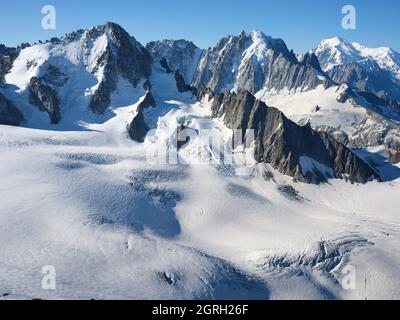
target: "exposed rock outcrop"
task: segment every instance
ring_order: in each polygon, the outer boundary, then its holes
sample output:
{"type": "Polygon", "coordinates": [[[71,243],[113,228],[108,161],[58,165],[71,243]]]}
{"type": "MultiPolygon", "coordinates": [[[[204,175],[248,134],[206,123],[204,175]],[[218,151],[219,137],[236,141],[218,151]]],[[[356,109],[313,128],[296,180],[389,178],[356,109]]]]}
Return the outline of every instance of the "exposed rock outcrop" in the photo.
{"type": "Polygon", "coordinates": [[[137,112],[130,124],[129,123],[128,130],[129,136],[134,140],[141,143],[145,141],[144,140],[149,129],[145,121],[143,112],[142,110],[138,108],[137,112]]]}
{"type": "Polygon", "coordinates": [[[51,123],[56,124],[61,120],[60,110],[61,102],[56,92],[43,78],[33,77],[30,81],[29,87],[30,95],[30,103],[40,108],[39,109],[48,113],[51,123]]]}
{"type": "Polygon", "coordinates": [[[156,102],[153,95],[151,90],[148,90],[146,93],[144,98],[139,105],[138,108],[139,109],[143,111],[148,108],[151,107],[156,107],[156,102]]]}
{"type": "Polygon", "coordinates": [[[331,136],[335,138],[335,140],[344,145],[347,146],[349,142],[349,137],[347,133],[343,131],[341,127],[333,127],[326,125],[318,125],[320,126],[316,126],[315,129],[317,131],[322,131],[327,133],[331,136]]]}
{"type": "Polygon", "coordinates": [[[89,106],[92,111],[97,114],[101,114],[105,112],[111,103],[111,97],[112,93],[116,90],[117,84],[117,69],[114,62],[115,58],[112,50],[108,44],[106,49],[100,57],[97,63],[98,67],[103,68],[103,79],[99,84],[97,89],[91,98],[89,106]]]}
{"type": "Polygon", "coordinates": [[[373,93],[380,97],[395,98],[400,100],[400,87],[395,84],[389,75],[387,71],[382,70],[374,61],[367,61],[363,63],[359,62],[352,62],[347,64],[335,66],[327,72],[333,81],[340,84],[345,83],[349,85],[352,88],[359,91],[373,93]]]}
{"type": "Polygon", "coordinates": [[[398,144],[391,149],[390,148],[388,152],[389,154],[389,161],[394,164],[400,163],[400,144],[398,144]]]}
{"type": "Polygon", "coordinates": [[[54,86],[61,87],[65,85],[68,81],[69,80],[67,75],[60,71],[60,69],[56,66],[50,64],[48,67],[46,72],[42,78],[47,83],[54,86]]]}
{"type": "Polygon", "coordinates": [[[212,104],[213,117],[223,117],[225,123],[229,128],[246,130],[253,129],[255,137],[255,157],[257,161],[269,163],[282,173],[294,177],[296,181],[321,183],[329,178],[345,178],[356,183],[365,183],[373,179],[379,179],[377,173],[367,164],[327,133],[314,131],[310,126],[300,126],[286,118],[282,112],[277,109],[270,107],[258,100],[248,91],[239,91],[238,93],[228,92],[218,95],[210,96],[210,93],[204,94],[212,104]]]}
{"type": "Polygon", "coordinates": [[[0,83],[4,82],[4,78],[5,76],[12,67],[12,65],[15,60],[18,56],[19,52],[18,48],[10,48],[0,44],[0,83]]]}
{"type": "Polygon", "coordinates": [[[396,112],[400,112],[400,102],[389,98],[385,98],[379,97],[373,93],[369,92],[357,92],[358,95],[362,97],[375,108],[383,107],[392,109],[396,112]]]}
{"type": "Polygon", "coordinates": [[[177,71],[174,74],[178,91],[182,93],[185,92],[192,91],[190,92],[195,92],[195,88],[187,84],[186,83],[184,79],[181,74],[177,71]]]}
{"type": "Polygon", "coordinates": [[[18,126],[24,119],[23,115],[22,114],[10,101],[6,99],[2,93],[0,91],[0,125],[9,125],[18,126]]]}
{"type": "Polygon", "coordinates": [[[303,57],[301,64],[306,65],[304,66],[309,66],[320,72],[322,72],[322,70],[317,56],[313,53],[307,52],[303,57]]]}
{"type": "Polygon", "coordinates": [[[144,114],[145,109],[157,106],[151,90],[148,90],[145,96],[138,106],[137,108],[137,112],[130,124],[128,126],[128,131],[130,138],[140,143],[144,142],[146,135],[149,130],[149,128],[145,121],[144,114]]]}

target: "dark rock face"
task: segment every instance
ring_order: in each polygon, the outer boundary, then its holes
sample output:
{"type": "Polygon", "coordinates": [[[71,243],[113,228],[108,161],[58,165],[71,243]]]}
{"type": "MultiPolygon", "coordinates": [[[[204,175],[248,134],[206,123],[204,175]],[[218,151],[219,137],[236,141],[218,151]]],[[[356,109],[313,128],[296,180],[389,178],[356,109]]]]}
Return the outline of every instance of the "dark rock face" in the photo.
{"type": "Polygon", "coordinates": [[[400,102],[393,100],[389,98],[385,98],[379,97],[372,93],[368,92],[357,92],[358,95],[363,97],[369,103],[374,106],[378,106],[387,107],[392,109],[397,112],[400,112],[400,102]]]}
{"type": "Polygon", "coordinates": [[[394,164],[400,163],[400,144],[398,144],[391,149],[389,149],[389,161],[394,164]]]}
{"type": "Polygon", "coordinates": [[[31,45],[27,42],[25,42],[23,43],[19,46],[20,51],[21,50],[22,50],[26,48],[29,48],[31,45]]]}
{"type": "Polygon", "coordinates": [[[117,84],[116,83],[117,71],[116,67],[114,63],[115,58],[111,48],[108,46],[102,55],[101,55],[97,64],[98,67],[104,67],[104,77],[94,94],[91,98],[89,106],[92,111],[97,114],[101,114],[105,112],[110,105],[111,101],[111,95],[116,89],[117,84]]]}
{"type": "Polygon", "coordinates": [[[145,121],[144,114],[144,110],[150,107],[155,107],[156,103],[151,91],[149,90],[140,104],[138,105],[137,112],[130,124],[129,123],[128,130],[129,136],[134,140],[141,143],[144,142],[146,135],[149,130],[149,128],[145,121]]]}
{"type": "Polygon", "coordinates": [[[148,108],[151,107],[156,107],[156,102],[153,95],[151,90],[148,90],[143,100],[139,105],[138,108],[143,111],[143,110],[148,108]]]}
{"type": "Polygon", "coordinates": [[[68,79],[67,75],[61,72],[58,67],[51,65],[49,65],[46,72],[44,76],[42,77],[45,82],[51,85],[61,87],[67,83],[69,79],[68,79]]]}
{"type": "Polygon", "coordinates": [[[22,114],[10,101],[5,98],[1,92],[0,93],[0,125],[9,125],[18,126],[24,119],[23,115],[22,114]]]}
{"type": "Polygon", "coordinates": [[[4,82],[4,76],[11,70],[12,66],[13,63],[18,56],[19,52],[20,51],[16,48],[9,48],[5,46],[0,44],[0,83],[4,82]]]}
{"type": "Polygon", "coordinates": [[[148,78],[151,73],[151,68],[152,58],[146,49],[132,37],[120,26],[114,23],[108,22],[106,26],[108,29],[112,44],[116,51],[116,59],[117,71],[124,77],[131,82],[135,88],[142,78],[148,78]]]}
{"type": "Polygon", "coordinates": [[[48,113],[50,118],[51,123],[56,124],[60,121],[61,117],[60,113],[60,109],[61,103],[58,96],[56,91],[48,84],[47,84],[45,80],[41,78],[33,77],[30,81],[29,89],[30,91],[30,103],[39,107],[39,109],[48,113]]]}
{"type": "Polygon", "coordinates": [[[305,54],[301,62],[303,65],[308,66],[309,66],[320,72],[322,72],[322,71],[318,58],[314,53],[309,53],[309,52],[305,54]]]}
{"type": "Polygon", "coordinates": [[[167,60],[164,58],[163,57],[160,61],[160,65],[165,69],[168,74],[172,73],[172,71],[169,67],[167,60]]]}
{"type": "Polygon", "coordinates": [[[141,143],[144,142],[144,139],[149,129],[149,128],[145,122],[143,111],[139,108],[137,113],[131,122],[128,127],[128,132],[130,137],[134,140],[141,143]]]}
{"type": "Polygon", "coordinates": [[[325,132],[314,131],[310,126],[300,126],[286,118],[283,113],[277,109],[269,107],[264,103],[256,99],[253,95],[246,91],[239,91],[238,93],[230,92],[212,97],[213,117],[223,117],[225,124],[232,129],[240,129],[244,131],[248,129],[254,129],[256,141],[255,157],[257,161],[269,163],[282,173],[293,177],[298,181],[310,183],[317,183],[324,182],[328,178],[348,178],[351,182],[360,183],[365,183],[375,178],[379,178],[373,169],[354,154],[347,148],[325,132]]]}
{"type": "Polygon", "coordinates": [[[176,81],[178,91],[182,93],[185,92],[191,91],[194,92],[195,90],[195,88],[185,83],[185,81],[182,75],[177,71],[176,71],[174,76],[176,81]]]}

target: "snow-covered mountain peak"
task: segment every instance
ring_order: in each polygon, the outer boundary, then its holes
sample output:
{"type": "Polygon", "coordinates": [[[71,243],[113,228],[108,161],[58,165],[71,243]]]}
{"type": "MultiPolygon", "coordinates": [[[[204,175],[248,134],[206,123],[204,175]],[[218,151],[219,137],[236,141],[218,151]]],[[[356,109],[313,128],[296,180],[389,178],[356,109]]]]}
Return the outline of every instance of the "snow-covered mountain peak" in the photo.
{"type": "Polygon", "coordinates": [[[361,62],[368,60],[372,60],[378,64],[383,70],[392,72],[400,80],[400,54],[390,48],[386,47],[370,48],[356,42],[351,42],[339,37],[322,40],[313,51],[317,55],[324,70],[329,70],[337,65],[361,62]]]}
{"type": "Polygon", "coordinates": [[[261,31],[257,29],[253,29],[249,34],[249,35],[255,43],[256,42],[261,41],[266,42],[270,42],[268,41],[272,40],[272,37],[268,36],[261,31]]]}
{"type": "Polygon", "coordinates": [[[113,22],[108,22],[101,25],[93,26],[89,28],[85,29],[80,29],[64,35],[60,39],[67,42],[71,42],[80,40],[85,39],[96,38],[102,35],[107,35],[111,37],[117,38],[121,38],[125,37],[130,38],[136,42],[135,38],[130,35],[127,31],[118,24],[113,22]]]}
{"type": "Polygon", "coordinates": [[[353,62],[362,59],[358,50],[354,47],[352,43],[344,39],[337,37],[323,40],[319,44],[313,51],[319,58],[321,65],[324,70],[330,70],[336,65],[353,62]]]}
{"type": "Polygon", "coordinates": [[[374,48],[369,48],[361,44],[336,37],[337,38],[328,39],[321,41],[313,51],[319,59],[322,68],[336,83],[348,83],[354,90],[371,92],[380,97],[390,100],[396,100],[400,99],[400,54],[389,48],[384,47],[374,48]]]}
{"type": "Polygon", "coordinates": [[[254,43],[264,43],[270,48],[276,48],[274,49],[282,48],[287,50],[287,48],[285,42],[281,39],[276,39],[272,37],[267,35],[261,31],[256,29],[253,29],[249,34],[249,35],[254,43]]]}
{"type": "MultiPolygon", "coordinates": [[[[255,29],[247,33],[243,31],[237,35],[232,35],[226,38],[222,38],[218,44],[224,44],[224,47],[234,44],[239,42],[239,49],[246,49],[250,47],[258,46],[262,50],[266,51],[270,49],[281,51],[284,53],[290,52],[289,51],[285,43],[282,39],[276,39],[272,37],[267,35],[258,29],[255,29]]],[[[219,45],[216,46],[219,47],[219,45]]]]}
{"type": "Polygon", "coordinates": [[[333,37],[331,38],[323,39],[321,42],[321,44],[323,44],[327,46],[337,47],[341,46],[345,46],[351,43],[345,39],[344,39],[340,37],[333,37]]]}
{"type": "Polygon", "coordinates": [[[60,113],[62,109],[68,109],[78,106],[89,106],[96,113],[104,113],[110,105],[112,93],[116,90],[119,79],[123,78],[133,87],[137,87],[141,80],[150,77],[152,58],[145,48],[125,31],[122,27],[115,23],[108,22],[104,25],[94,27],[84,30],[80,30],[67,34],[60,38],[56,38],[21,49],[11,68],[5,77],[5,82],[10,85],[6,93],[11,98],[18,99],[22,109],[26,110],[26,118],[31,118],[31,110],[33,105],[48,113],[53,123],[57,123],[61,117],[60,113]]]}

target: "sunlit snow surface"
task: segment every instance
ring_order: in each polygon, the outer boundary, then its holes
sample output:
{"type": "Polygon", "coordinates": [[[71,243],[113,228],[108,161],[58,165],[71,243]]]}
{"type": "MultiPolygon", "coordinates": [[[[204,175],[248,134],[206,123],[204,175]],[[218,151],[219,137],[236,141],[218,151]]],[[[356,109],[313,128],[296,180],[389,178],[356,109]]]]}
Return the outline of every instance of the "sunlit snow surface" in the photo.
{"type": "MultiPolygon", "coordinates": [[[[181,95],[174,89],[173,78],[160,72],[153,72],[152,84],[158,107],[146,111],[146,119],[159,129],[141,145],[128,139],[126,128],[144,92],[133,89],[127,97],[117,93],[114,98],[112,111],[100,118],[88,118],[69,131],[66,124],[79,117],[71,111],[58,126],[50,126],[46,129],[0,127],[0,297],[30,299],[34,298],[99,299],[113,298],[154,299],[351,299],[400,298],[400,226],[399,222],[400,180],[396,179],[383,183],[372,182],[366,185],[352,185],[335,179],[324,185],[309,185],[297,183],[266,166],[255,165],[250,176],[242,176],[229,166],[197,165],[152,165],[146,158],[146,150],[160,146],[168,138],[160,128],[173,128],[184,122],[195,129],[210,128],[226,131],[220,120],[212,120],[210,107],[194,102],[189,94],[181,95]],[[57,290],[42,290],[42,266],[53,265],[57,273],[57,290]],[[355,267],[356,285],[355,290],[344,290],[341,284],[343,268],[349,265],[355,267]]],[[[196,157],[195,139],[180,154],[181,158],[196,157]]],[[[126,92],[126,83],[120,80],[120,92],[126,92]]]]}

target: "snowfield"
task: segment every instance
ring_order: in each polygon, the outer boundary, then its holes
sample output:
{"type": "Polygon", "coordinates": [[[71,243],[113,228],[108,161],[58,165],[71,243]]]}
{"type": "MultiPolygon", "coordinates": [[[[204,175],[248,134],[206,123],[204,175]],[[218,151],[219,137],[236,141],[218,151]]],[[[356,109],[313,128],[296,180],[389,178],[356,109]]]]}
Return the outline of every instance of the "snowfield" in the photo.
{"type": "Polygon", "coordinates": [[[330,126],[334,128],[340,127],[345,132],[351,135],[351,127],[355,124],[360,123],[368,118],[367,112],[365,108],[352,105],[349,101],[341,103],[336,100],[340,92],[341,88],[336,86],[326,89],[321,86],[313,90],[302,92],[286,92],[276,93],[266,92],[262,90],[256,94],[257,98],[264,101],[268,106],[272,106],[277,108],[293,121],[297,123],[303,120],[309,121],[313,127],[324,125],[330,126]]]}
{"type": "MultiPolygon", "coordinates": [[[[198,103],[188,94],[178,94],[171,76],[154,70],[151,81],[158,107],[146,111],[146,120],[158,129],[141,144],[129,140],[126,129],[144,92],[138,89],[125,90],[128,85],[121,79],[110,110],[107,115],[86,117],[78,122],[79,108],[69,109],[59,125],[43,128],[42,113],[38,121],[33,113],[27,128],[0,126],[0,297],[11,299],[53,298],[58,299],[351,299],[400,299],[400,231],[399,214],[400,168],[383,163],[382,171],[389,170],[388,182],[353,185],[340,180],[331,180],[328,184],[312,185],[297,183],[273,170],[268,165],[252,164],[249,175],[243,175],[229,165],[187,164],[170,165],[152,164],[148,161],[148,150],[156,150],[166,143],[170,130],[183,123],[196,130],[216,129],[229,136],[229,132],[218,119],[211,119],[210,106],[198,103]],[[57,290],[42,290],[42,267],[48,265],[55,266],[57,290]],[[348,290],[342,285],[346,270],[353,270],[354,288],[348,290]]],[[[364,110],[341,104],[342,111],[322,108],[333,120],[342,123],[347,109],[353,117],[365,117],[364,110]]],[[[293,108],[297,100],[270,98],[271,105],[279,107],[293,118],[304,117],[293,108]]],[[[186,160],[199,157],[195,139],[179,152],[179,157],[186,160]]],[[[312,100],[314,91],[301,100],[312,100]]],[[[314,165],[310,159],[302,159],[310,165],[314,165]]]]}

